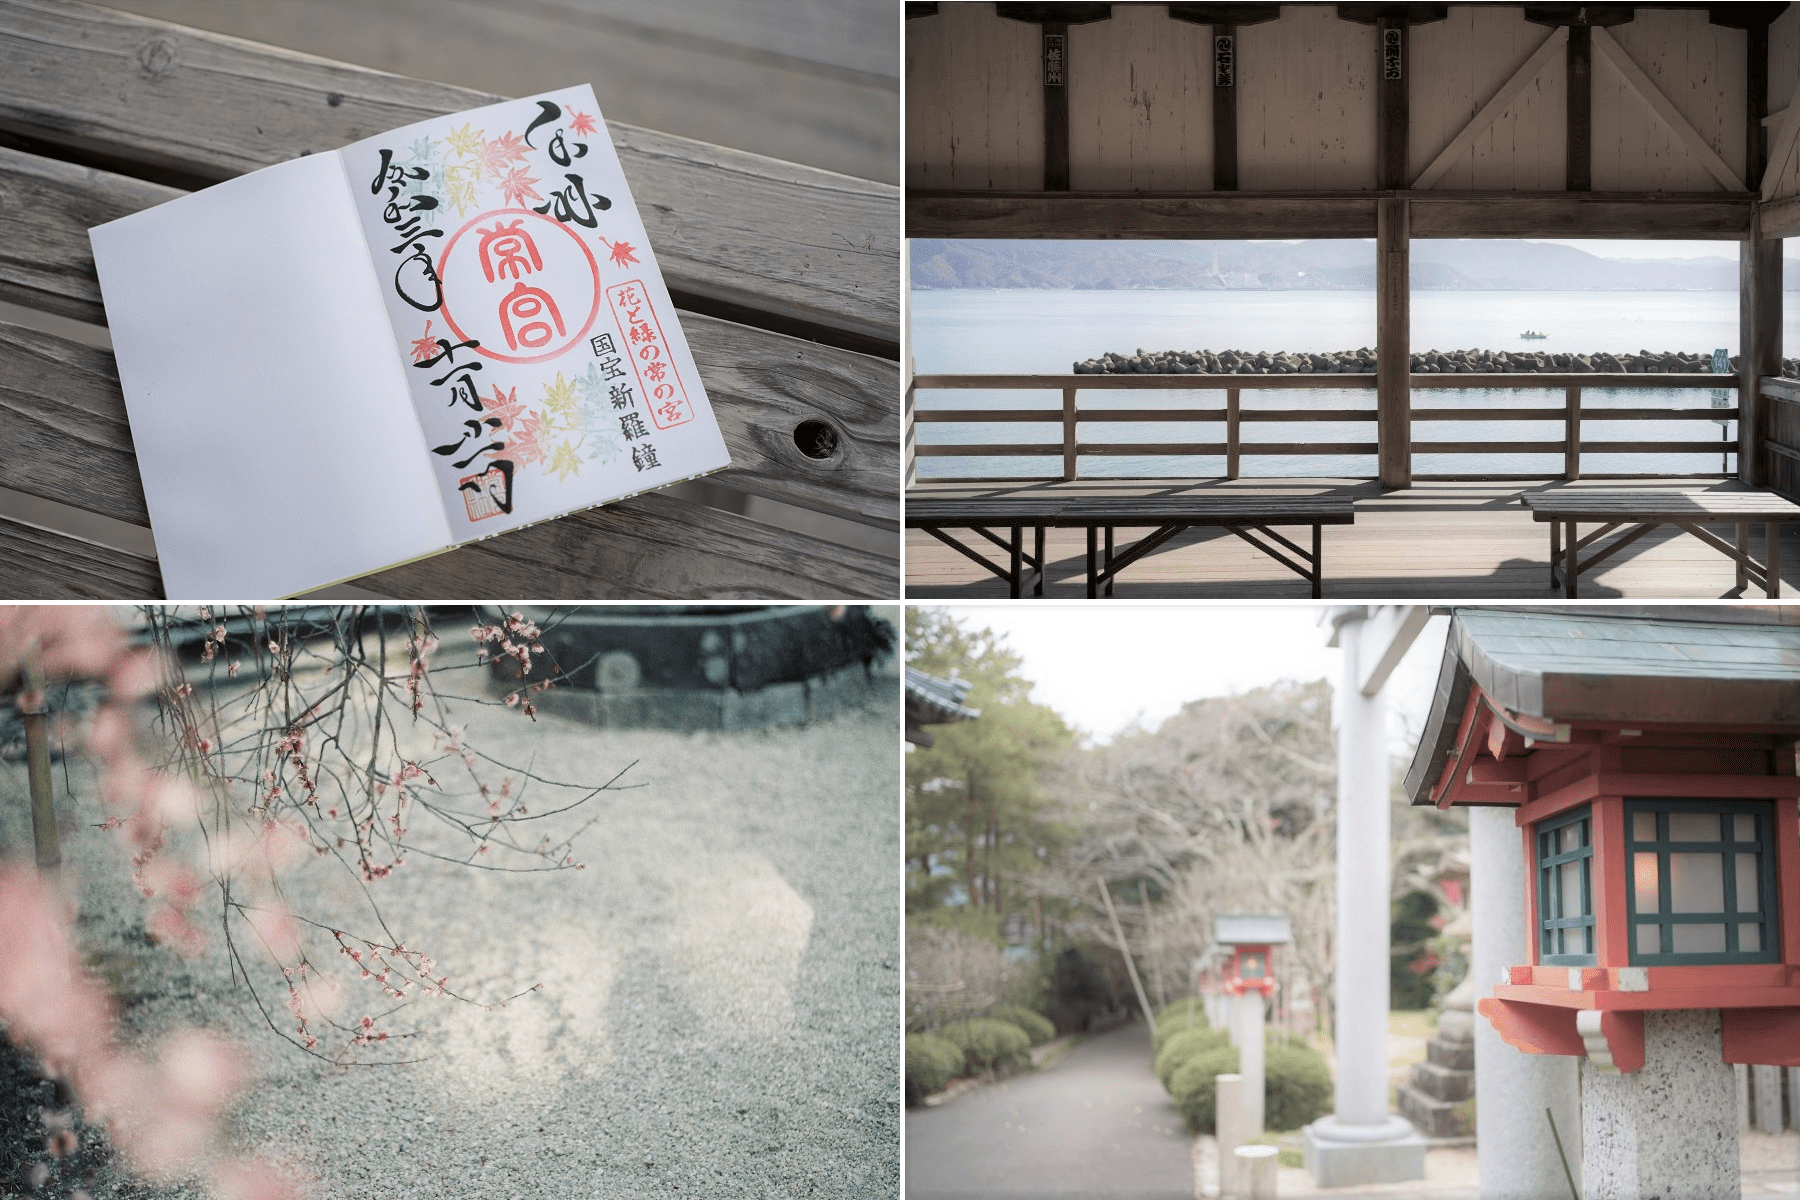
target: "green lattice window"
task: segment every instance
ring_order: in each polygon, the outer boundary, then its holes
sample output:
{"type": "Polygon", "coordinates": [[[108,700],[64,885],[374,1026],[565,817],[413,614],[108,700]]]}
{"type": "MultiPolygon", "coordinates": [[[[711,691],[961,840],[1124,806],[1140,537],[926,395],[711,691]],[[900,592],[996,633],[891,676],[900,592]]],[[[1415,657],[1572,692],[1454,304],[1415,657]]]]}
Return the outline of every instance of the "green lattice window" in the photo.
{"type": "Polygon", "coordinates": [[[1626,846],[1631,872],[1628,900],[1632,965],[1687,965],[1703,963],[1772,962],[1779,958],[1772,806],[1766,802],[1626,800],[1626,846]]]}
{"type": "Polygon", "coordinates": [[[1536,830],[1538,878],[1539,962],[1552,965],[1592,965],[1595,960],[1595,923],[1592,890],[1592,823],[1590,807],[1583,807],[1538,823],[1536,830]]]}

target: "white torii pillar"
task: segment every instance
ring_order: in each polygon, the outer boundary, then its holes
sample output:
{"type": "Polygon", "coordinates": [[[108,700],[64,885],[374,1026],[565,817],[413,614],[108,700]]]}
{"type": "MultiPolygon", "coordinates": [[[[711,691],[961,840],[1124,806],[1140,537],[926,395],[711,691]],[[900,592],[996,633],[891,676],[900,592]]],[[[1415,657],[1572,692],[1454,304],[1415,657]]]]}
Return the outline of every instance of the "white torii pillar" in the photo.
{"type": "Polygon", "coordinates": [[[1342,650],[1342,674],[1334,696],[1338,746],[1335,1082],[1335,1111],[1305,1128],[1305,1163],[1320,1188],[1421,1179],[1424,1175],[1424,1140],[1405,1118],[1389,1112],[1387,1075],[1390,939],[1390,768],[1382,687],[1430,615],[1422,606],[1339,606],[1332,609],[1333,644],[1342,650]]]}

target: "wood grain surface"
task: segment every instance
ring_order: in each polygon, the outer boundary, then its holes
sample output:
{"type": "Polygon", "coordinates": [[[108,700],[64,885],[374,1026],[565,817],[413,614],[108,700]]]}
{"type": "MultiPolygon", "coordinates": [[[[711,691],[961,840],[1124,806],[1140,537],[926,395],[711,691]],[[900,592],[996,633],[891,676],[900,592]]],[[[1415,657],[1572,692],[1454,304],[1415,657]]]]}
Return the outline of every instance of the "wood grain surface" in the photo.
{"type": "MultiPolygon", "coordinates": [[[[307,153],[323,152],[415,121],[495,102],[501,98],[456,86],[410,79],[101,8],[42,0],[0,0],[0,131],[82,153],[97,164],[190,187],[223,179],[307,153]]],[[[671,291],[885,344],[897,341],[898,293],[897,188],[609,121],[609,129],[671,291]]]]}
{"type": "Polygon", "coordinates": [[[162,597],[161,580],[155,562],[53,532],[0,518],[0,559],[6,563],[6,595],[17,600],[72,599],[102,600],[124,598],[157,599],[162,597]]]}

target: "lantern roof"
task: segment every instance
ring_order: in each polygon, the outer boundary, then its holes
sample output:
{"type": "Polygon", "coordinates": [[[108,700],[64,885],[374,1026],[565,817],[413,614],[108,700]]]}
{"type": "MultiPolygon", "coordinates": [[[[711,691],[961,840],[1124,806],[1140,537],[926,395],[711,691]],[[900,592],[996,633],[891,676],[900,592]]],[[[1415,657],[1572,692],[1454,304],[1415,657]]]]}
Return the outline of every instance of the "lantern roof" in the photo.
{"type": "Polygon", "coordinates": [[[1554,739],[1556,726],[1574,721],[1800,728],[1800,613],[1769,606],[1611,606],[1525,609],[1454,607],[1430,715],[1404,781],[1411,802],[1424,805],[1454,746],[1472,688],[1479,687],[1492,703],[1545,729],[1545,741],[1554,739]]]}
{"type": "Polygon", "coordinates": [[[1288,944],[1292,940],[1288,916],[1280,914],[1228,914],[1215,917],[1214,942],[1223,945],[1269,945],[1288,944]]]}
{"type": "Polygon", "coordinates": [[[943,679],[908,666],[904,676],[907,740],[915,745],[930,746],[933,740],[925,725],[941,724],[974,719],[980,716],[980,710],[968,707],[963,703],[973,686],[973,681],[958,679],[943,679]]]}

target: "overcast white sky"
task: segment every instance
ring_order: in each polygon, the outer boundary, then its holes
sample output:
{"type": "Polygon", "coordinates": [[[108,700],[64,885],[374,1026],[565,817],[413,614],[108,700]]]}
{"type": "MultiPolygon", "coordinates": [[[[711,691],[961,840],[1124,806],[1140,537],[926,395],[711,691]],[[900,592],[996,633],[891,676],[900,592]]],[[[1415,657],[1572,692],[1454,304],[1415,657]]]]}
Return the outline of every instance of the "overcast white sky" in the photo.
{"type": "MultiPolygon", "coordinates": [[[[1033,699],[1058,711],[1072,725],[1097,742],[1107,741],[1135,720],[1152,729],[1191,700],[1240,692],[1283,679],[1337,679],[1339,652],[1325,647],[1331,631],[1322,605],[1227,606],[1206,604],[1156,605],[1081,602],[1065,604],[1037,601],[1029,603],[942,606],[970,629],[990,628],[1023,658],[1022,674],[1034,682],[1033,699]]],[[[1390,746],[1396,754],[1407,755],[1427,713],[1441,657],[1447,618],[1433,619],[1390,682],[1390,746]]]]}

